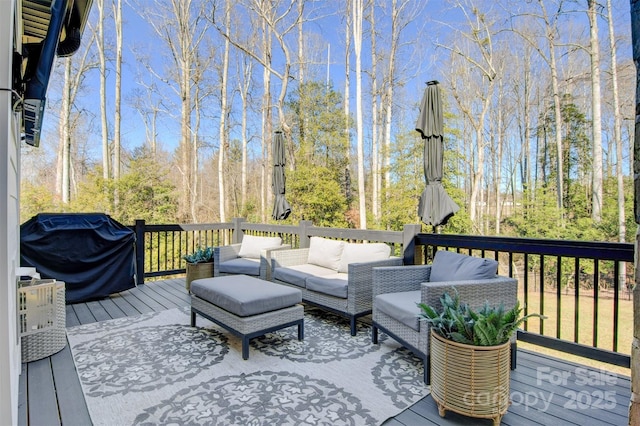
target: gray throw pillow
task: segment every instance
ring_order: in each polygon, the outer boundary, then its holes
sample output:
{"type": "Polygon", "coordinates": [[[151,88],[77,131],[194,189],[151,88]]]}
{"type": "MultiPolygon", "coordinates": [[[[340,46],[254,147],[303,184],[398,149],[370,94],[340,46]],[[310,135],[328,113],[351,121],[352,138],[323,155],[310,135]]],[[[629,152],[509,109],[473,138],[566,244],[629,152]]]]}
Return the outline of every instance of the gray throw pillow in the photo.
{"type": "Polygon", "coordinates": [[[437,251],[433,262],[429,282],[455,281],[472,280],[490,279],[495,277],[497,273],[498,262],[492,259],[482,258],[465,255],[449,251],[437,251]]]}

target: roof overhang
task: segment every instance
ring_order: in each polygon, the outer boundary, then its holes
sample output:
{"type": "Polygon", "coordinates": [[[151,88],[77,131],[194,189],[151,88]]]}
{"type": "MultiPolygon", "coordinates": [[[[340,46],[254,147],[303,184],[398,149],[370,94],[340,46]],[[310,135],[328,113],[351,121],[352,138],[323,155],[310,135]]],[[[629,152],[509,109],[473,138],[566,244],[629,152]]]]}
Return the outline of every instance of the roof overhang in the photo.
{"type": "Polygon", "coordinates": [[[19,98],[16,104],[22,107],[25,142],[34,146],[38,145],[49,78],[55,56],[70,56],[79,48],[82,34],[90,12],[92,0],[16,0],[16,11],[15,22],[16,32],[13,70],[14,90],[19,98]]]}
{"type": "Polygon", "coordinates": [[[51,14],[53,3],[60,1],[67,4],[65,10],[65,15],[60,37],[60,42],[64,43],[68,33],[70,33],[72,28],[76,28],[83,32],[88,18],[92,3],[92,0],[18,0],[19,19],[22,21],[21,42],[25,44],[36,43],[40,43],[46,38],[52,16],[51,14]]]}

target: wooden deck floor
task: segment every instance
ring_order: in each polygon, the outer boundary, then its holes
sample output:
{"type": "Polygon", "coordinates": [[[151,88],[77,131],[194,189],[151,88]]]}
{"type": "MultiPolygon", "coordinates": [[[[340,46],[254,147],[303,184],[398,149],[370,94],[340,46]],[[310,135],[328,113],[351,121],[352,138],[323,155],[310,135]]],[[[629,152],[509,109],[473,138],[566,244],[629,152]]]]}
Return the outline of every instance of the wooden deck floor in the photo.
{"type": "MultiPolygon", "coordinates": [[[[581,365],[519,349],[517,370],[511,372],[511,392],[512,404],[501,422],[505,425],[627,425],[630,393],[630,381],[628,377],[612,376],[602,371],[589,369],[581,365]]],[[[20,377],[19,425],[69,425],[88,426],[91,422],[68,345],[60,352],[48,358],[22,365],[22,373],[20,377]]],[[[71,326],[189,305],[189,299],[184,286],[184,279],[172,279],[148,283],[99,301],[67,305],[67,325],[71,326]]],[[[448,412],[444,418],[440,417],[434,400],[428,396],[386,423],[385,426],[446,425],[491,425],[492,421],[473,419],[448,412]]]]}

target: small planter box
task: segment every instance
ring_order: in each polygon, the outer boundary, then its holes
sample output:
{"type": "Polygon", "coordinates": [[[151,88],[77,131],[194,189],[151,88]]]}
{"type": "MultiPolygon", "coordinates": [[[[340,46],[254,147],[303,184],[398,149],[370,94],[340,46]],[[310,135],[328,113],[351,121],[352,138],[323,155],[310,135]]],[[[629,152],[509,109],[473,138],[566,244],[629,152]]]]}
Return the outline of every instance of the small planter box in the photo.
{"type": "Polygon", "coordinates": [[[432,330],[430,348],[431,370],[431,393],[438,406],[440,416],[444,417],[446,411],[453,411],[460,414],[472,417],[493,419],[495,425],[499,425],[510,404],[510,342],[496,346],[480,346],[461,344],[445,339],[432,330]]]}
{"type": "Polygon", "coordinates": [[[186,288],[189,293],[190,290],[191,282],[198,279],[205,278],[209,278],[213,277],[213,262],[209,262],[205,263],[187,263],[186,268],[186,288]]]}
{"type": "Polygon", "coordinates": [[[19,334],[21,338],[22,363],[35,361],[52,355],[63,349],[66,345],[66,318],[65,295],[65,283],[51,279],[18,281],[18,316],[19,334]]]}

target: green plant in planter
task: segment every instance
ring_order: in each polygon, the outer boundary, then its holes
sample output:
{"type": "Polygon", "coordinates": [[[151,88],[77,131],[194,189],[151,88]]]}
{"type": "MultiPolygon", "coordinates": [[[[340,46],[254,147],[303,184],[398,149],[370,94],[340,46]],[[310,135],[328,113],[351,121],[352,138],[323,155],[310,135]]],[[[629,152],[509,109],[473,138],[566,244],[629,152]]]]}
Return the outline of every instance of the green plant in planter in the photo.
{"type": "Polygon", "coordinates": [[[440,299],[443,308],[441,312],[423,303],[418,304],[422,311],[420,317],[431,325],[435,332],[446,339],[465,344],[480,346],[496,346],[507,342],[520,325],[530,317],[547,318],[538,314],[530,314],[520,318],[523,309],[518,302],[511,310],[505,310],[503,305],[492,307],[487,303],[477,312],[471,309],[467,304],[460,302],[459,295],[456,290],[453,297],[446,292],[440,299]]]}
{"type": "Polygon", "coordinates": [[[183,256],[183,258],[186,262],[194,264],[199,263],[206,263],[213,262],[214,255],[214,251],[213,247],[198,247],[193,253],[189,254],[183,256]]]}

